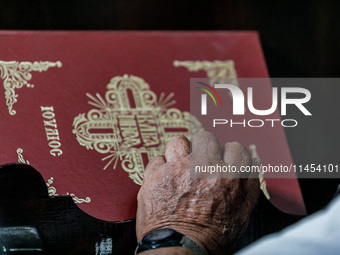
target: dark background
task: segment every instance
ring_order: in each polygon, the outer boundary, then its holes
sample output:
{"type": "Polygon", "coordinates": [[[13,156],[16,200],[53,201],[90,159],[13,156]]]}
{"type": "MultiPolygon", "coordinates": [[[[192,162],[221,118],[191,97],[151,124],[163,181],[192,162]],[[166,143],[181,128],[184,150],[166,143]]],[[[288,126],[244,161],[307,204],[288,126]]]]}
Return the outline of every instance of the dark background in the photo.
{"type": "Polygon", "coordinates": [[[202,1],[174,0],[170,1],[154,0],[99,0],[95,1],[87,0],[51,0],[47,1],[41,0],[30,1],[14,0],[0,0],[0,29],[41,30],[258,30],[260,34],[271,77],[339,77],[340,58],[339,43],[340,37],[339,26],[340,2],[335,0],[287,1],[272,1],[268,0],[260,1],[243,0],[237,1],[202,1]]]}
{"type": "MultiPolygon", "coordinates": [[[[5,30],[255,30],[259,31],[266,60],[271,77],[340,77],[340,18],[340,1],[333,0],[289,1],[276,1],[270,0],[258,1],[245,0],[235,1],[199,1],[177,0],[168,1],[156,0],[143,1],[139,0],[105,0],[99,1],[81,0],[77,1],[65,0],[52,1],[40,0],[33,1],[11,0],[0,0],[0,29],[5,30]]],[[[307,121],[302,120],[301,128],[287,129],[286,133],[295,163],[339,163],[339,117],[338,110],[340,106],[339,99],[340,91],[339,87],[332,89],[319,87],[312,92],[321,95],[321,100],[313,101],[313,94],[309,109],[316,115],[307,121]],[[332,108],[332,114],[322,114],[332,108]]],[[[311,180],[299,180],[309,214],[323,207],[332,197],[340,180],[311,180]]],[[[275,207],[270,209],[262,197],[259,206],[255,214],[262,215],[259,219],[255,219],[255,226],[261,225],[264,229],[261,234],[275,231],[299,219],[275,211],[275,207]],[[278,215],[285,220],[279,223],[273,219],[278,215]],[[274,215],[271,219],[264,219],[267,214],[274,215]]],[[[248,229],[248,239],[257,239],[258,235],[252,238],[251,233],[258,230],[248,229]]]]}

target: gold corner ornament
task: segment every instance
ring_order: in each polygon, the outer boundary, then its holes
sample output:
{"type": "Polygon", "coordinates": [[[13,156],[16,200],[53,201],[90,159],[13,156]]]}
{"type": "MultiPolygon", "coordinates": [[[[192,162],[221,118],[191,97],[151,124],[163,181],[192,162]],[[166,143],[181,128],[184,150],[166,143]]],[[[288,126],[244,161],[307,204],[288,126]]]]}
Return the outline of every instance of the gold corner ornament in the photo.
{"type": "MultiPolygon", "coordinates": [[[[52,176],[46,183],[48,190],[48,195],[51,196],[58,196],[58,194],[56,192],[56,188],[53,186],[52,186],[54,178],[52,176]]],[[[71,194],[68,192],[65,194],[71,196],[71,197],[75,203],[90,203],[91,201],[92,200],[88,197],[84,198],[86,199],[80,198],[74,195],[76,194],[71,194]]],[[[18,148],[16,152],[17,152],[18,156],[18,163],[22,163],[25,164],[30,165],[29,161],[24,159],[22,154],[24,149],[18,148]]]]}
{"type": "Polygon", "coordinates": [[[234,85],[238,86],[237,77],[237,73],[235,67],[234,60],[225,60],[203,61],[185,61],[173,60],[173,67],[185,67],[189,72],[205,71],[208,78],[210,78],[210,85],[212,86],[216,83],[223,83],[227,81],[232,83],[234,85]]]}
{"type": "Polygon", "coordinates": [[[198,120],[188,112],[183,112],[176,108],[170,108],[176,103],[173,99],[174,93],[167,95],[161,93],[159,99],[154,92],[150,90],[149,84],[139,77],[125,74],[124,76],[117,76],[111,79],[104,97],[97,93],[96,96],[87,94],[90,100],[88,103],[95,108],[86,113],[82,113],[74,118],[73,127],[73,131],[79,144],[90,150],[94,150],[103,155],[102,161],[108,161],[103,169],[107,169],[111,165],[115,170],[119,162],[123,169],[128,173],[130,178],[138,185],[142,184],[143,176],[146,165],[151,158],[164,153],[166,143],[175,135],[184,135],[188,137],[198,131],[203,130],[198,120]]]}
{"type": "MultiPolygon", "coordinates": [[[[52,186],[54,179],[52,176],[51,178],[49,178],[46,184],[47,188],[48,188],[48,192],[49,196],[60,196],[55,192],[57,192],[55,187],[53,186],[52,186]]],[[[74,194],[73,193],[71,194],[68,192],[65,194],[68,195],[73,199],[74,203],[90,203],[91,201],[92,200],[88,197],[84,198],[86,199],[80,198],[79,198],[74,194]]]]}
{"type": "Polygon", "coordinates": [[[24,159],[22,153],[23,153],[23,149],[19,148],[16,150],[18,157],[18,163],[26,164],[30,165],[29,161],[24,159]]]}
{"type": "MultiPolygon", "coordinates": [[[[266,182],[264,179],[263,173],[260,170],[259,174],[259,177],[260,189],[268,200],[270,200],[270,195],[267,189],[266,182]]],[[[256,145],[252,144],[249,147],[249,151],[250,149],[252,159],[260,159],[258,155],[256,145]]]]}
{"type": "Polygon", "coordinates": [[[3,85],[5,89],[5,94],[6,104],[8,108],[10,115],[15,115],[17,111],[13,110],[13,105],[17,102],[18,94],[16,94],[16,89],[19,89],[23,87],[32,88],[35,86],[27,81],[31,80],[32,76],[31,72],[36,71],[40,72],[48,70],[48,68],[52,67],[56,67],[60,68],[63,64],[59,61],[54,62],[44,61],[40,61],[30,62],[26,61],[22,62],[16,61],[0,61],[1,79],[3,79],[3,85]]]}

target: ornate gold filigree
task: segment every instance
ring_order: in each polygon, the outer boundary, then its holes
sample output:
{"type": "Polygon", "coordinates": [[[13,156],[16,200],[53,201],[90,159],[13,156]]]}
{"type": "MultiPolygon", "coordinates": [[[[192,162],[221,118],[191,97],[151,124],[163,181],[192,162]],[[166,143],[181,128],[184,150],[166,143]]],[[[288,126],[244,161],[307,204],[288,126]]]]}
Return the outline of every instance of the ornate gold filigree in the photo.
{"type": "Polygon", "coordinates": [[[29,161],[24,159],[22,153],[23,153],[23,149],[19,148],[18,148],[16,152],[17,152],[18,156],[18,161],[19,163],[28,164],[28,165],[30,164],[29,161]]]}
{"type": "MultiPolygon", "coordinates": [[[[48,192],[49,196],[58,196],[58,194],[56,193],[56,189],[53,185],[52,187],[53,181],[53,177],[51,177],[47,182],[46,184],[48,188],[48,192]]],[[[92,200],[88,197],[84,198],[86,199],[79,198],[73,194],[67,193],[65,194],[71,196],[74,202],[77,203],[90,203],[91,201],[92,200]]],[[[19,163],[30,164],[28,160],[25,160],[22,155],[24,149],[18,148],[16,152],[17,152],[18,156],[18,161],[19,163]]]]}
{"type": "Polygon", "coordinates": [[[62,63],[59,61],[55,62],[41,61],[38,62],[36,61],[32,63],[27,61],[23,62],[13,61],[0,61],[1,78],[4,80],[3,83],[5,90],[6,106],[7,104],[10,115],[15,115],[17,111],[13,110],[13,106],[17,101],[18,95],[15,90],[23,87],[32,88],[35,86],[27,81],[31,80],[32,76],[31,71],[37,71],[41,72],[46,70],[51,67],[61,67],[62,63]]]}
{"type": "Polygon", "coordinates": [[[53,177],[51,177],[46,183],[47,189],[48,187],[48,192],[49,196],[58,196],[58,194],[56,194],[56,189],[53,185],[52,187],[53,181],[53,177]]]}
{"type": "Polygon", "coordinates": [[[267,199],[270,200],[270,195],[267,189],[266,185],[266,181],[264,179],[262,172],[260,172],[259,175],[260,188],[267,199]]]}
{"type": "Polygon", "coordinates": [[[134,76],[125,75],[112,78],[110,82],[107,86],[107,91],[104,98],[98,94],[94,96],[87,94],[90,99],[89,104],[95,107],[87,113],[82,113],[75,117],[73,124],[74,128],[73,131],[80,145],[84,146],[88,149],[95,150],[101,154],[105,154],[102,160],[107,162],[103,169],[105,170],[112,164],[114,170],[119,162],[124,170],[128,173],[130,178],[137,184],[141,185],[146,164],[151,158],[164,152],[165,144],[175,135],[183,135],[187,136],[202,129],[198,120],[187,112],[182,112],[175,108],[167,108],[176,103],[173,99],[174,94],[172,93],[166,97],[163,92],[158,99],[155,93],[149,89],[149,85],[141,78],[134,76]]]}
{"type": "MultiPolygon", "coordinates": [[[[262,172],[259,172],[259,176],[260,188],[265,196],[268,200],[270,199],[270,195],[267,189],[266,185],[266,181],[264,179],[262,172]]],[[[250,148],[252,158],[260,159],[257,152],[256,146],[253,144],[249,146],[249,150],[250,148]]]]}
{"type": "MultiPolygon", "coordinates": [[[[53,186],[52,186],[54,178],[52,176],[47,182],[46,184],[48,188],[48,192],[49,196],[60,196],[55,192],[57,192],[55,187],[53,186]]],[[[75,203],[90,203],[91,201],[92,200],[88,197],[84,198],[86,199],[79,198],[72,193],[73,194],[71,194],[67,192],[66,195],[72,196],[71,197],[75,203]]]]}
{"type": "Polygon", "coordinates": [[[174,67],[185,67],[191,72],[196,72],[201,70],[206,72],[208,78],[210,78],[210,85],[212,86],[216,83],[223,83],[227,81],[233,84],[238,86],[237,78],[237,74],[235,69],[233,60],[228,60],[222,61],[218,60],[212,61],[183,61],[175,60],[173,63],[174,67]]]}

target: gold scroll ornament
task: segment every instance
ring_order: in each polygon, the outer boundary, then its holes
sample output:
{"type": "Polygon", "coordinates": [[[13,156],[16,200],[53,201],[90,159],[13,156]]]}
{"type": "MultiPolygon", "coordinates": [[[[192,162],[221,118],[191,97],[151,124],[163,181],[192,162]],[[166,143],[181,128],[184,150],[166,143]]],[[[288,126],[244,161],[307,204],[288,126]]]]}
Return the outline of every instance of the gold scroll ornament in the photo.
{"type": "Polygon", "coordinates": [[[154,92],[149,89],[149,84],[139,77],[125,74],[124,76],[117,76],[111,79],[104,97],[97,93],[96,96],[86,94],[91,99],[88,103],[95,108],[86,113],[82,113],[75,117],[73,124],[74,128],[73,131],[80,145],[85,146],[87,149],[94,150],[103,155],[102,161],[107,161],[104,170],[111,165],[114,170],[118,164],[128,173],[130,178],[137,184],[141,185],[145,168],[149,160],[153,157],[164,153],[165,146],[170,139],[176,135],[184,135],[188,137],[192,134],[202,130],[201,125],[197,119],[188,112],[183,112],[176,108],[169,108],[176,102],[172,99],[174,94],[173,92],[167,96],[161,92],[159,99],[154,92]]]}
{"type": "MultiPolygon", "coordinates": [[[[54,178],[52,176],[47,182],[46,184],[48,189],[48,192],[49,196],[58,196],[56,189],[54,186],[52,186],[54,178]]],[[[88,197],[84,198],[86,199],[78,198],[75,194],[67,192],[66,195],[72,196],[71,197],[75,203],[90,203],[91,201],[92,200],[88,197]]],[[[17,152],[18,158],[18,162],[20,163],[29,165],[30,164],[28,160],[25,160],[22,154],[24,149],[18,148],[16,152],[17,152]]]]}
{"type": "Polygon", "coordinates": [[[227,60],[221,61],[223,60],[205,61],[183,61],[175,60],[173,63],[174,67],[185,67],[188,71],[192,72],[205,71],[208,78],[210,78],[210,85],[212,86],[217,83],[223,83],[227,82],[232,84],[238,86],[237,77],[237,73],[235,67],[234,60],[227,60]]]}
{"type": "MultiPolygon", "coordinates": [[[[263,172],[259,172],[259,176],[260,188],[267,199],[270,200],[270,195],[267,189],[266,182],[262,173],[263,172]]],[[[249,151],[250,149],[252,159],[260,159],[257,152],[256,146],[253,144],[249,146],[249,151]]]]}
{"type": "Polygon", "coordinates": [[[18,95],[15,91],[23,87],[32,88],[35,86],[28,82],[32,77],[31,71],[36,71],[41,72],[46,70],[51,67],[56,67],[60,68],[63,64],[59,61],[55,62],[43,61],[28,62],[28,61],[21,62],[15,61],[0,61],[1,78],[5,81],[3,81],[3,85],[5,90],[5,95],[6,103],[10,115],[15,115],[17,111],[13,110],[13,106],[17,101],[18,95]]]}
{"type": "MultiPolygon", "coordinates": [[[[56,188],[53,186],[52,186],[54,179],[52,176],[47,182],[46,184],[48,189],[48,192],[49,196],[60,196],[57,193],[56,188]]],[[[84,198],[86,199],[80,198],[78,198],[75,194],[67,192],[66,191],[66,195],[70,195],[74,202],[75,203],[90,203],[91,201],[92,200],[88,197],[84,198]]]]}
{"type": "MultiPolygon", "coordinates": [[[[175,102],[172,93],[166,97],[163,92],[159,98],[149,89],[149,85],[140,77],[125,75],[112,78],[107,87],[107,91],[104,98],[98,94],[94,95],[86,94],[90,99],[89,104],[95,107],[87,113],[81,113],[73,121],[73,131],[80,145],[104,155],[101,161],[107,161],[104,170],[111,165],[114,170],[119,163],[135,183],[141,185],[146,164],[153,157],[164,153],[166,143],[175,135],[182,135],[189,136],[203,129],[198,120],[187,112],[183,112],[175,108],[170,108],[175,102]]],[[[205,70],[211,83],[222,82],[231,79],[233,84],[237,85],[237,74],[232,60],[220,61],[181,61],[175,60],[173,63],[174,67],[185,67],[190,71],[205,70]]]]}

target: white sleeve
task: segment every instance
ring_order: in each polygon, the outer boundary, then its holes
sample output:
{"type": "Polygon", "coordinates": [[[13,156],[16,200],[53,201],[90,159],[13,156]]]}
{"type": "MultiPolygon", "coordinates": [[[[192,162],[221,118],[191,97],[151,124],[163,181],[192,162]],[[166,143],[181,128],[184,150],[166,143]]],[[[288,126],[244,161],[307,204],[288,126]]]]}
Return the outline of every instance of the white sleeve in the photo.
{"type": "Polygon", "coordinates": [[[298,255],[340,255],[340,195],[336,198],[335,198],[327,208],[314,214],[287,228],[278,233],[267,236],[236,253],[238,255],[293,255],[297,254],[298,255]]]}

